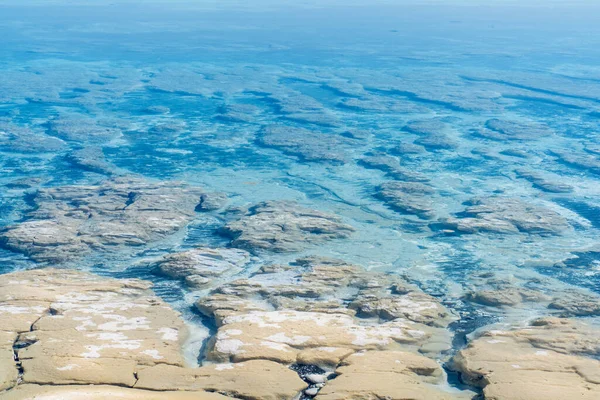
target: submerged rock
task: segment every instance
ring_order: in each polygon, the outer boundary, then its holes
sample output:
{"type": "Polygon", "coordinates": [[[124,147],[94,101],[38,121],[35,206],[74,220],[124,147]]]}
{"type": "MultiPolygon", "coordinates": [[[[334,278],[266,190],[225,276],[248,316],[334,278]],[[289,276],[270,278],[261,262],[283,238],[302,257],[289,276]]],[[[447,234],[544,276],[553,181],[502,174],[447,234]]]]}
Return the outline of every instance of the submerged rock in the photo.
{"type": "Polygon", "coordinates": [[[484,290],[472,292],[466,295],[466,299],[473,302],[488,306],[500,307],[509,306],[515,306],[527,302],[536,302],[549,301],[550,297],[539,292],[525,288],[513,287],[508,286],[490,290],[484,290]]]}
{"type": "Polygon", "coordinates": [[[0,146],[5,149],[8,149],[14,152],[21,153],[50,153],[62,151],[67,147],[66,143],[62,140],[25,127],[1,120],[0,121],[0,146]]]}
{"type": "MultiPolygon", "coordinates": [[[[519,283],[515,282],[513,277],[508,277],[504,279],[496,277],[483,282],[477,282],[478,288],[467,292],[463,299],[467,301],[490,307],[499,307],[508,312],[536,308],[541,311],[545,309],[546,313],[563,318],[581,316],[595,316],[600,315],[600,296],[592,291],[577,287],[558,285],[550,280],[541,280],[535,279],[519,283]],[[535,287],[529,289],[527,286],[535,287]]],[[[472,279],[476,282],[478,277],[473,275],[472,279]]]]}
{"type": "Polygon", "coordinates": [[[73,166],[80,168],[84,170],[112,176],[116,171],[116,167],[106,160],[101,147],[86,147],[84,148],[75,150],[69,153],[66,158],[73,166]]]}
{"type": "Polygon", "coordinates": [[[542,124],[532,121],[516,121],[497,119],[491,119],[486,122],[485,127],[475,132],[475,135],[488,139],[501,141],[508,140],[535,140],[543,138],[553,134],[552,130],[548,127],[542,124]]]}
{"type": "Polygon", "coordinates": [[[48,133],[51,135],[67,141],[86,143],[100,143],[109,141],[122,136],[122,130],[119,121],[104,121],[82,115],[75,115],[73,116],[66,116],[55,119],[48,122],[48,133]]]}
{"type": "Polygon", "coordinates": [[[216,119],[224,122],[243,123],[251,123],[255,122],[257,116],[261,110],[257,107],[250,104],[228,104],[220,107],[217,112],[215,116],[216,119]]]}
{"type": "Polygon", "coordinates": [[[600,398],[600,361],[590,357],[597,357],[600,349],[600,332],[596,329],[579,322],[564,319],[546,318],[533,321],[527,328],[510,330],[492,330],[471,342],[466,349],[461,350],[453,360],[452,368],[460,373],[463,380],[472,385],[482,387],[485,399],[537,400],[592,399],[600,398]]]}
{"type": "Polygon", "coordinates": [[[562,163],[575,168],[585,170],[583,171],[594,173],[592,174],[600,175],[600,156],[571,151],[564,150],[562,151],[553,151],[549,153],[556,157],[562,163]]]}
{"type": "Polygon", "coordinates": [[[519,158],[522,159],[526,159],[530,157],[530,155],[526,150],[511,148],[499,152],[503,155],[519,158]]]}
{"type": "Polygon", "coordinates": [[[367,156],[359,160],[359,165],[360,164],[368,168],[378,169],[386,172],[393,173],[401,168],[400,160],[396,157],[390,156],[383,154],[378,155],[373,155],[367,156]]]}
{"type": "Polygon", "coordinates": [[[512,198],[502,197],[490,197],[486,198],[477,198],[470,201],[469,205],[459,218],[452,218],[442,221],[443,227],[465,233],[485,232],[506,233],[557,234],[569,229],[570,225],[564,217],[553,210],[512,198]]]}
{"type": "Polygon", "coordinates": [[[153,114],[157,115],[162,114],[166,114],[170,113],[170,109],[168,107],[159,105],[153,105],[155,106],[150,106],[144,109],[144,112],[148,114],[153,114]]]}
{"type": "Polygon", "coordinates": [[[404,128],[408,132],[419,135],[420,137],[414,141],[414,144],[422,146],[431,151],[442,150],[449,150],[453,149],[457,146],[456,142],[449,137],[445,132],[448,131],[448,126],[441,121],[433,119],[431,120],[414,121],[407,124],[404,128]]]}
{"type": "Polygon", "coordinates": [[[391,208],[402,213],[413,214],[423,218],[432,218],[434,215],[433,203],[431,197],[435,194],[435,190],[429,186],[415,182],[390,181],[384,183],[377,188],[376,197],[382,200],[391,208]]]}
{"type": "Polygon", "coordinates": [[[223,208],[226,204],[228,199],[226,193],[216,192],[214,193],[203,193],[200,197],[200,202],[196,208],[197,211],[214,211],[223,208]]]}
{"type": "Polygon", "coordinates": [[[442,150],[451,150],[457,148],[457,143],[453,140],[447,135],[440,133],[438,133],[415,139],[414,144],[422,146],[431,151],[442,150]]]}
{"type": "Polygon", "coordinates": [[[348,160],[344,150],[345,144],[343,138],[335,135],[311,131],[309,130],[287,126],[274,126],[265,127],[261,132],[258,139],[258,144],[263,146],[276,148],[286,153],[297,156],[307,161],[316,161],[338,163],[344,163],[348,160]]]}
{"type": "Polygon", "coordinates": [[[409,122],[404,128],[407,132],[424,136],[434,135],[442,132],[447,129],[447,125],[441,121],[436,119],[425,120],[413,121],[409,122]]]}
{"type": "Polygon", "coordinates": [[[340,218],[335,215],[302,207],[295,202],[285,201],[271,201],[261,203],[251,208],[239,219],[226,224],[220,232],[226,236],[232,238],[232,245],[240,248],[256,250],[266,250],[280,252],[287,252],[298,251],[308,244],[349,237],[356,230],[351,226],[343,223],[340,218]]]}
{"type": "Polygon", "coordinates": [[[317,125],[325,127],[335,127],[340,125],[339,120],[334,114],[326,110],[319,110],[321,111],[316,111],[297,113],[286,114],[283,118],[292,121],[303,124],[308,124],[317,125]]]}
{"type": "Polygon", "coordinates": [[[548,307],[553,310],[557,310],[563,316],[596,316],[600,315],[600,296],[594,293],[588,293],[581,291],[570,290],[572,291],[562,293],[553,298],[548,307]]]}
{"type": "Polygon", "coordinates": [[[400,155],[400,156],[405,155],[410,155],[421,154],[425,152],[424,147],[413,143],[407,142],[403,142],[394,147],[391,151],[392,153],[400,155]]]}
{"type": "Polygon", "coordinates": [[[522,170],[517,170],[517,176],[524,179],[530,181],[533,185],[541,190],[552,193],[569,193],[573,191],[573,187],[565,183],[560,182],[556,182],[550,181],[545,178],[541,174],[530,171],[522,170]]]}
{"type": "Polygon", "coordinates": [[[129,177],[122,177],[104,181],[96,186],[66,186],[39,190],[33,199],[36,209],[28,214],[28,220],[4,229],[0,234],[0,240],[4,246],[12,250],[24,253],[36,261],[51,262],[63,262],[77,260],[93,252],[110,252],[129,247],[139,247],[173,234],[186,226],[194,217],[194,211],[203,193],[200,189],[176,182],[164,182],[156,183],[129,177]]]}
{"type": "Polygon", "coordinates": [[[244,266],[249,262],[250,256],[246,251],[237,249],[217,248],[218,249],[204,248],[198,248],[186,252],[176,253],[165,256],[157,264],[158,273],[177,279],[183,279],[187,285],[193,287],[202,287],[212,283],[213,280],[220,279],[226,276],[230,276],[241,271],[244,266]]]}
{"type": "Polygon", "coordinates": [[[359,164],[370,169],[377,169],[385,172],[389,177],[410,182],[428,182],[429,178],[423,174],[401,166],[400,161],[397,157],[395,157],[383,154],[377,154],[364,157],[359,160],[359,164]]]}

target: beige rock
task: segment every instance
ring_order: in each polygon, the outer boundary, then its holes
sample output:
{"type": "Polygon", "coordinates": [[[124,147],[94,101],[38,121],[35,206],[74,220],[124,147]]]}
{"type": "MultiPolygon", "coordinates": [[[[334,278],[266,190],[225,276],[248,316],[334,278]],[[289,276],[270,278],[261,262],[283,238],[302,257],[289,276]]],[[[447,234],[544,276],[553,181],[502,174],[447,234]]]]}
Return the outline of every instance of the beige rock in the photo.
{"type": "MultiPolygon", "coordinates": [[[[18,334],[13,332],[0,331],[0,391],[4,390],[14,385],[18,377],[18,370],[14,359],[13,344],[18,334]]],[[[1,330],[4,327],[0,327],[1,330]]]]}
{"type": "Polygon", "coordinates": [[[151,293],[148,282],[107,279],[89,274],[67,270],[44,269],[21,272],[4,275],[0,287],[0,385],[4,388],[14,386],[19,365],[23,371],[21,379],[24,383],[57,384],[109,384],[132,386],[136,380],[134,375],[139,366],[166,363],[180,366],[184,364],[181,352],[181,343],[187,335],[184,324],[177,313],[151,293]],[[13,360],[13,342],[18,360],[13,360]]]}
{"type": "Polygon", "coordinates": [[[2,348],[0,351],[0,391],[7,389],[15,385],[18,377],[18,371],[17,366],[14,360],[14,355],[12,349],[2,348]]]}
{"type": "Polygon", "coordinates": [[[219,329],[207,346],[209,358],[219,362],[242,362],[248,360],[265,359],[287,364],[313,364],[328,368],[334,367],[346,356],[360,350],[376,350],[403,349],[417,351],[436,357],[450,348],[450,334],[445,328],[456,318],[435,299],[397,277],[365,271],[359,267],[346,264],[340,260],[313,258],[299,259],[293,266],[266,266],[249,278],[228,283],[216,288],[212,294],[198,301],[195,306],[205,315],[214,318],[219,329]],[[350,300],[349,305],[339,299],[350,300]]]}
{"type": "MultiPolygon", "coordinates": [[[[49,311],[49,303],[34,301],[23,301],[11,299],[7,301],[0,301],[0,319],[2,322],[0,329],[4,331],[21,332],[29,331],[34,323],[38,320],[40,316],[49,311]]],[[[17,285],[12,285],[13,289],[17,289],[17,285]]]]}
{"type": "Polygon", "coordinates": [[[366,349],[380,350],[404,347],[416,350],[429,340],[441,342],[446,334],[445,330],[431,327],[404,319],[397,319],[382,324],[362,325],[352,317],[344,314],[332,314],[286,310],[263,312],[257,311],[226,317],[209,347],[208,358],[222,362],[228,361],[239,362],[256,359],[265,359],[287,364],[298,362],[301,354],[310,349],[312,359],[320,359],[325,366],[338,364],[341,352],[356,351],[366,349]]]}
{"type": "Polygon", "coordinates": [[[575,321],[547,318],[535,321],[528,328],[505,331],[490,331],[472,342],[453,359],[453,366],[469,384],[483,387],[485,399],[504,400],[538,400],[595,399],[600,398],[600,361],[579,354],[599,354],[600,331],[575,321]]]}
{"type": "Polygon", "coordinates": [[[140,370],[138,374],[139,379],[135,387],[143,389],[160,390],[174,390],[197,391],[201,390],[214,391],[225,395],[252,400],[278,400],[291,399],[298,395],[307,385],[294,371],[277,363],[261,360],[255,360],[242,363],[210,365],[194,369],[177,367],[165,365],[159,365],[140,370]]]}
{"type": "Polygon", "coordinates": [[[209,365],[199,368],[185,368],[181,352],[181,343],[187,334],[180,316],[149,291],[150,284],[141,281],[105,279],[90,274],[65,270],[46,269],[6,274],[0,284],[0,327],[19,328],[19,331],[0,330],[0,388],[9,390],[0,395],[0,399],[139,399],[217,399],[226,397],[212,392],[250,399],[292,399],[308,386],[297,374],[286,366],[263,360],[250,361],[246,363],[209,365]]]}
{"type": "Polygon", "coordinates": [[[229,398],[215,393],[201,392],[179,392],[175,391],[163,392],[158,392],[102,385],[84,386],[41,386],[40,385],[21,385],[10,391],[0,394],[0,400],[108,400],[180,400],[219,400],[229,398]]]}
{"type": "Polygon", "coordinates": [[[225,318],[232,315],[236,315],[250,312],[251,311],[265,311],[272,308],[265,301],[255,301],[232,295],[217,293],[199,300],[195,305],[200,312],[209,317],[214,318],[217,325],[221,326],[225,318]]]}
{"type": "Polygon", "coordinates": [[[297,355],[297,363],[304,365],[315,365],[323,367],[326,369],[334,369],[344,359],[355,352],[353,349],[332,347],[316,347],[300,351],[297,355]]]}
{"type": "Polygon", "coordinates": [[[442,369],[436,362],[428,358],[415,354],[397,351],[386,351],[374,352],[357,353],[345,359],[336,371],[339,376],[332,380],[328,381],[326,386],[318,392],[317,399],[322,400],[337,400],[364,399],[375,400],[379,399],[402,400],[409,399],[420,400],[469,399],[473,397],[474,393],[470,392],[463,393],[456,391],[451,392],[450,388],[444,385],[442,369]]]}
{"type": "Polygon", "coordinates": [[[24,371],[24,382],[29,383],[47,385],[76,384],[81,383],[85,384],[96,383],[132,387],[135,383],[136,362],[132,360],[125,360],[114,358],[104,358],[94,359],[78,357],[59,357],[47,356],[28,359],[23,359],[21,363],[24,371]]]}

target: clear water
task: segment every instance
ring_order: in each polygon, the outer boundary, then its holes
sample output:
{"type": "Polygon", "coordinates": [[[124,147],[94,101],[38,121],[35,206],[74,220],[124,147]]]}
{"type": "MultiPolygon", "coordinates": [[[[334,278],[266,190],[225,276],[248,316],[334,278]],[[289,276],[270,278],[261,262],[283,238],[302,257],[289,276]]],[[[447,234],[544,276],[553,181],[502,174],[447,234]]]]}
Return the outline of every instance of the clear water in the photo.
{"type": "MultiPolygon", "coordinates": [[[[19,223],[30,206],[27,190],[8,185],[21,178],[40,178],[45,187],[99,182],[105,175],[69,164],[66,155],[73,149],[98,145],[114,168],[156,179],[176,179],[228,194],[234,207],[274,199],[293,199],[310,208],[336,213],[358,230],[351,238],[308,247],[304,252],[289,254],[262,253],[256,263],[287,262],[306,254],[335,256],[371,269],[400,273],[459,312],[471,315],[475,307],[459,299],[480,282],[475,278],[488,271],[521,287],[542,286],[546,292],[577,287],[600,293],[600,31],[598,2],[515,2],[437,1],[426,5],[408,1],[300,1],[296,2],[170,1],[135,2],[115,1],[5,1],[0,2],[0,119],[29,131],[25,144],[0,140],[0,225],[19,223]],[[436,230],[433,222],[462,213],[469,199],[502,195],[553,210],[567,219],[570,227],[559,235],[540,235],[535,233],[451,235],[436,230]],[[393,178],[386,172],[358,161],[371,154],[395,154],[395,146],[413,142],[424,145],[419,153],[399,154],[403,170],[424,175],[435,192],[428,198],[436,216],[430,220],[392,210],[374,195],[378,185],[393,178]],[[348,161],[342,165],[313,161],[261,145],[256,136],[270,123],[303,128],[322,134],[323,143],[343,139],[336,147],[348,161]],[[107,139],[89,136],[67,139],[59,146],[47,124],[56,117],[88,128],[109,123],[123,131],[122,137],[107,139]],[[529,126],[516,137],[490,138],[476,134],[495,118],[529,126]],[[444,143],[428,141],[409,127],[411,122],[424,120],[441,122],[444,143]],[[571,191],[549,190],[547,185],[524,177],[520,170],[536,174],[548,183],[570,185],[571,191]],[[168,107],[168,114],[148,112],[154,106],[168,107]],[[223,115],[241,109],[234,119],[223,115]]],[[[190,306],[185,292],[176,282],[160,280],[143,267],[146,257],[200,245],[221,246],[228,242],[214,232],[224,222],[217,216],[199,215],[184,236],[144,249],[139,259],[87,260],[80,266],[108,276],[149,278],[157,283],[156,292],[184,311],[190,306]]],[[[512,318],[523,319],[545,311],[533,309],[476,310],[479,322],[461,321],[457,326],[467,332],[482,324],[512,318]]],[[[0,273],[34,266],[25,256],[0,249],[0,273]]]]}

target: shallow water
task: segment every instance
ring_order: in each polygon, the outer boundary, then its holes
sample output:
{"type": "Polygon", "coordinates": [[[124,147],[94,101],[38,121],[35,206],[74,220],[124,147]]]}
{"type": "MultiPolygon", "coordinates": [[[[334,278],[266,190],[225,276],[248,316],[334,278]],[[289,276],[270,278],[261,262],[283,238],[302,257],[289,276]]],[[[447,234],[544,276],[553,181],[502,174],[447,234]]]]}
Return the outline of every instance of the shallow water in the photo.
{"type": "MultiPolygon", "coordinates": [[[[154,2],[142,5],[114,2],[2,2],[0,8],[0,225],[11,226],[29,218],[31,195],[37,188],[93,184],[111,175],[134,174],[157,180],[177,180],[228,194],[230,207],[252,205],[265,200],[294,200],[312,209],[334,213],[357,230],[350,238],[308,245],[301,251],[290,253],[257,252],[251,268],[270,263],[287,263],[307,254],[340,258],[369,269],[401,274],[460,314],[455,345],[463,346],[465,334],[493,322],[523,321],[549,312],[544,307],[482,308],[463,299],[466,292],[488,288],[485,273],[514,285],[556,294],[576,287],[600,294],[600,43],[599,6],[592,4],[495,5],[450,4],[427,6],[381,1],[365,5],[328,2],[294,4],[265,3],[154,2]],[[511,198],[551,212],[565,222],[550,221],[551,233],[521,226],[512,233],[479,232],[472,234],[448,230],[443,219],[470,216],[465,211],[474,198],[511,198]],[[378,185],[390,181],[425,181],[431,192],[412,199],[415,204],[428,204],[429,215],[423,216],[387,205],[377,193],[378,185]],[[89,148],[104,154],[106,171],[71,161],[70,151],[89,148]],[[271,145],[263,138],[265,126],[289,127],[289,137],[306,147],[271,145]],[[395,156],[400,170],[365,161],[365,156],[395,156]],[[37,179],[28,188],[14,183],[25,178],[37,179]],[[52,128],[56,120],[71,126],[71,131],[52,128]],[[322,147],[337,155],[335,161],[323,156],[322,147]]],[[[155,281],[155,291],[182,311],[201,330],[202,321],[190,309],[190,300],[200,295],[187,293],[178,283],[153,275],[147,266],[156,256],[199,246],[227,246],[228,240],[217,233],[227,218],[221,213],[198,214],[186,231],[152,245],[108,258],[93,254],[75,267],[114,277],[138,277],[155,281]]],[[[24,256],[0,249],[0,273],[37,266],[24,256]]]]}

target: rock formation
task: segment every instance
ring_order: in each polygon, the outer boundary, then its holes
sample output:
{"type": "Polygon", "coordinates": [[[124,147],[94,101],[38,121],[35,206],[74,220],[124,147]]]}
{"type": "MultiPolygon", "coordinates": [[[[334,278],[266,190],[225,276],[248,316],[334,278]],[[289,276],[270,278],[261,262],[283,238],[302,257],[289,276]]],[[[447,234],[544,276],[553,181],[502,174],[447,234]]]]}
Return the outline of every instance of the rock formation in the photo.
{"type": "Polygon", "coordinates": [[[470,201],[465,211],[457,218],[452,218],[442,221],[442,225],[446,228],[465,233],[485,232],[502,233],[517,233],[521,232],[535,234],[559,234],[563,231],[569,229],[570,225],[562,215],[548,208],[530,203],[526,203],[518,199],[503,197],[488,197],[486,198],[477,198],[470,201]]]}
{"type": "Polygon", "coordinates": [[[328,399],[349,398],[387,398],[402,386],[406,387],[389,398],[400,399],[411,393],[420,398],[460,398],[445,392],[440,365],[426,357],[443,357],[444,352],[450,348],[450,336],[446,328],[455,318],[435,299],[397,277],[368,272],[339,260],[316,258],[304,258],[289,266],[266,266],[250,277],[221,285],[196,303],[198,310],[216,321],[218,330],[207,346],[207,359],[221,363],[247,363],[252,361],[267,360],[290,366],[311,366],[321,371],[321,377],[306,379],[311,385],[307,390],[307,394],[328,399]],[[330,378],[327,371],[335,374],[330,378]],[[368,363],[358,358],[363,356],[368,363]],[[334,389],[327,389],[330,383],[334,389]],[[367,385],[370,377],[374,380],[367,385]]]}
{"type": "Polygon", "coordinates": [[[159,273],[176,279],[181,279],[185,281],[186,285],[197,288],[205,286],[217,279],[227,276],[230,276],[241,271],[245,264],[249,263],[250,255],[245,250],[220,248],[216,249],[206,248],[199,248],[183,252],[171,254],[163,257],[156,265],[159,273]]]}
{"type": "Polygon", "coordinates": [[[33,199],[36,208],[29,213],[25,221],[4,229],[0,234],[0,240],[5,247],[25,254],[37,261],[58,263],[77,260],[93,252],[108,252],[120,250],[129,247],[139,247],[173,234],[185,227],[195,216],[195,208],[199,204],[203,192],[199,189],[175,182],[164,182],[156,183],[129,177],[119,177],[91,186],[66,186],[54,188],[40,189],[33,199]]]}
{"type": "Polygon", "coordinates": [[[429,186],[416,182],[389,181],[382,184],[377,188],[376,197],[382,200],[391,208],[397,211],[408,214],[414,214],[427,219],[433,217],[434,213],[433,203],[431,197],[435,194],[435,190],[429,186]]]}
{"type": "Polygon", "coordinates": [[[279,364],[267,361],[257,361],[234,365],[220,364],[194,368],[185,367],[180,347],[187,335],[185,326],[179,315],[158,298],[152,295],[149,283],[136,280],[117,280],[101,278],[90,274],[65,270],[46,269],[21,272],[4,275],[0,287],[0,383],[0,399],[51,398],[96,399],[114,398],[119,399],[218,399],[230,396],[247,399],[275,399],[294,398],[306,385],[295,372],[279,364]]]}
{"type": "Polygon", "coordinates": [[[460,351],[453,361],[453,368],[460,372],[463,380],[469,384],[483,388],[485,400],[534,400],[595,399],[600,398],[600,361],[593,358],[600,354],[600,333],[598,329],[573,320],[552,318],[534,320],[530,326],[521,329],[507,330],[491,330],[471,342],[466,349],[460,351]]]}
{"type": "Polygon", "coordinates": [[[266,250],[278,252],[285,252],[298,251],[308,244],[321,242],[329,240],[348,237],[355,229],[351,226],[343,223],[340,218],[332,214],[309,209],[301,206],[294,202],[286,201],[271,201],[261,203],[252,207],[240,218],[225,225],[221,230],[221,234],[232,238],[232,246],[253,250],[266,250]]]}

